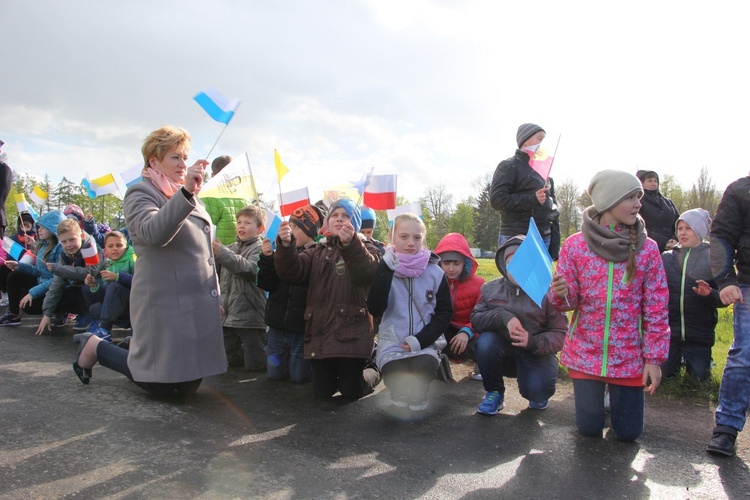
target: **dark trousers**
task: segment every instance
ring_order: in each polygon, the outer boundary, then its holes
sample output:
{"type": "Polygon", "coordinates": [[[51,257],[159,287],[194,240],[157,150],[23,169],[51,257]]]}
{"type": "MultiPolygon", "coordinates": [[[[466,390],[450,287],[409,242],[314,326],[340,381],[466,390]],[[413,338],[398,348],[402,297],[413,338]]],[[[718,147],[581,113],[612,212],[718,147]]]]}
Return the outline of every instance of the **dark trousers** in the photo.
{"type": "MultiPolygon", "coordinates": [[[[644,424],[644,411],[645,399],[643,387],[638,386],[634,387],[609,384],[611,426],[620,441],[633,441],[639,437],[643,430],[644,424]]],[[[605,382],[597,380],[590,380],[574,379],[575,415],[577,429],[584,435],[594,437],[601,437],[605,422],[604,398],[605,382]]]]}
{"type": "Polygon", "coordinates": [[[130,288],[127,287],[117,282],[111,282],[104,286],[100,286],[96,292],[92,292],[88,286],[82,287],[83,296],[89,310],[89,315],[93,318],[100,321],[100,326],[107,330],[111,330],[115,322],[120,321],[129,323],[129,306],[130,288]]]}
{"type": "Polygon", "coordinates": [[[677,375],[684,364],[688,374],[695,377],[699,380],[706,380],[710,374],[711,364],[711,356],[712,350],[710,346],[692,344],[684,342],[679,339],[671,339],[668,360],[661,366],[664,376],[668,377],[677,375]]]}
{"type": "Polygon", "coordinates": [[[315,395],[319,397],[332,397],[338,390],[344,398],[357,399],[371,392],[381,379],[377,370],[371,367],[367,367],[367,358],[330,358],[321,360],[312,360],[312,379],[315,395]]]}
{"type": "Polygon", "coordinates": [[[100,341],[97,346],[97,354],[98,362],[103,366],[123,374],[137,385],[148,392],[156,396],[167,396],[176,390],[188,394],[192,394],[197,390],[201,383],[202,379],[198,379],[193,381],[173,383],[139,382],[134,380],[127,364],[128,350],[108,342],[100,341]]]}
{"type": "Polygon", "coordinates": [[[558,368],[558,361],[556,356],[551,354],[538,356],[522,348],[513,347],[509,339],[497,332],[490,331],[481,333],[476,346],[476,358],[483,380],[484,387],[486,392],[496,391],[504,395],[505,387],[503,377],[517,378],[518,386],[521,396],[533,402],[540,402],[548,399],[555,393],[558,368]]]}
{"type": "Polygon", "coordinates": [[[8,289],[7,288],[7,279],[12,272],[7,266],[3,265],[0,268],[0,291],[7,293],[8,289]]]}
{"type": "MultiPolygon", "coordinates": [[[[35,276],[16,270],[9,275],[7,280],[9,300],[9,312],[15,315],[20,315],[20,301],[34,286],[38,285],[38,280],[35,276]]],[[[65,288],[54,312],[65,313],[85,314],[87,310],[86,304],[80,287],[69,287],[65,288]]],[[[28,314],[35,315],[42,314],[43,297],[32,300],[31,305],[24,308],[24,312],[28,314]]]]}

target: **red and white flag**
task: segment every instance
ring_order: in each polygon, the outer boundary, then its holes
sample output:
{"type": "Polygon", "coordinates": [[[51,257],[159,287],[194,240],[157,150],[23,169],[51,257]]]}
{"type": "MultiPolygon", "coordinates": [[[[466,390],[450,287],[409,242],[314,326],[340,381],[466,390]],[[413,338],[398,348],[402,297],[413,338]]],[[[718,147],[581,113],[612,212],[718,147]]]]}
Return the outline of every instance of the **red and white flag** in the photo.
{"type": "Polygon", "coordinates": [[[286,216],[291,215],[296,209],[310,204],[308,189],[307,187],[288,192],[281,193],[279,197],[279,203],[281,215],[286,216]]]}
{"type": "Polygon", "coordinates": [[[397,177],[398,175],[393,174],[389,175],[373,175],[369,177],[364,193],[363,204],[375,210],[383,210],[394,209],[396,206],[397,177]]]}
{"type": "Polygon", "coordinates": [[[98,250],[95,244],[91,244],[90,246],[82,247],[81,250],[81,254],[84,259],[86,266],[90,266],[98,264],[100,262],[98,250]]]}

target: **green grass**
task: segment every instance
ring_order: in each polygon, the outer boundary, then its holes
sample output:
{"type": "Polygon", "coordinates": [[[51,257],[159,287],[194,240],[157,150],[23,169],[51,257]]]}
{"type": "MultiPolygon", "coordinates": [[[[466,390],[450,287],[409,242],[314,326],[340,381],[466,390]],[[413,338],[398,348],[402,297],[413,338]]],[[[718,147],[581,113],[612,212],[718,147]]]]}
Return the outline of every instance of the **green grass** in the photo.
{"type": "MultiPolygon", "coordinates": [[[[669,397],[677,397],[707,399],[718,403],[719,388],[729,349],[733,340],[733,323],[732,306],[719,310],[719,322],[716,329],[716,342],[712,351],[712,356],[715,364],[708,379],[703,382],[687,375],[684,370],[678,376],[663,380],[659,392],[669,397]]],[[[500,274],[495,265],[494,259],[476,259],[478,263],[477,275],[481,276],[487,281],[498,278],[500,274]]],[[[567,379],[567,370],[560,366],[560,377],[567,379]]]]}

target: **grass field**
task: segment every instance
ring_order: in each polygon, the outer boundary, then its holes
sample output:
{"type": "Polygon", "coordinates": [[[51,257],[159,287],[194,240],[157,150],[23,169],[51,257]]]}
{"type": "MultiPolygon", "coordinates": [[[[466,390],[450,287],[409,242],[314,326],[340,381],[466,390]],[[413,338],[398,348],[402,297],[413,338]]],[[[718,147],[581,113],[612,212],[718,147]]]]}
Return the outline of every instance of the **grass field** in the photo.
{"type": "MultiPolygon", "coordinates": [[[[701,399],[708,398],[714,402],[718,402],[719,387],[729,348],[733,340],[733,325],[732,306],[719,310],[719,321],[716,331],[716,342],[713,348],[712,355],[715,365],[708,380],[701,382],[685,374],[684,369],[679,376],[663,380],[659,391],[667,396],[680,397],[693,397],[701,399]]],[[[477,274],[489,281],[500,276],[493,259],[476,259],[478,263],[477,274]]],[[[561,376],[567,378],[567,372],[561,365],[561,376]]]]}

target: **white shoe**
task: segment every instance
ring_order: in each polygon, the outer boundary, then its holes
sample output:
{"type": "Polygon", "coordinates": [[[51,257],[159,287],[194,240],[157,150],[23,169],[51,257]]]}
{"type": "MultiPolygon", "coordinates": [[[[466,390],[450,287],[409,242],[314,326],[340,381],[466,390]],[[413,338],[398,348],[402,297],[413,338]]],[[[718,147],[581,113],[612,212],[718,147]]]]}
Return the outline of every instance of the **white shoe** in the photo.
{"type": "Polygon", "coordinates": [[[471,373],[470,378],[473,380],[482,381],[483,379],[482,374],[475,371],[471,373]]]}
{"type": "Polygon", "coordinates": [[[2,294],[2,298],[0,300],[0,307],[7,307],[9,304],[9,298],[7,294],[3,292],[2,294]]]}

